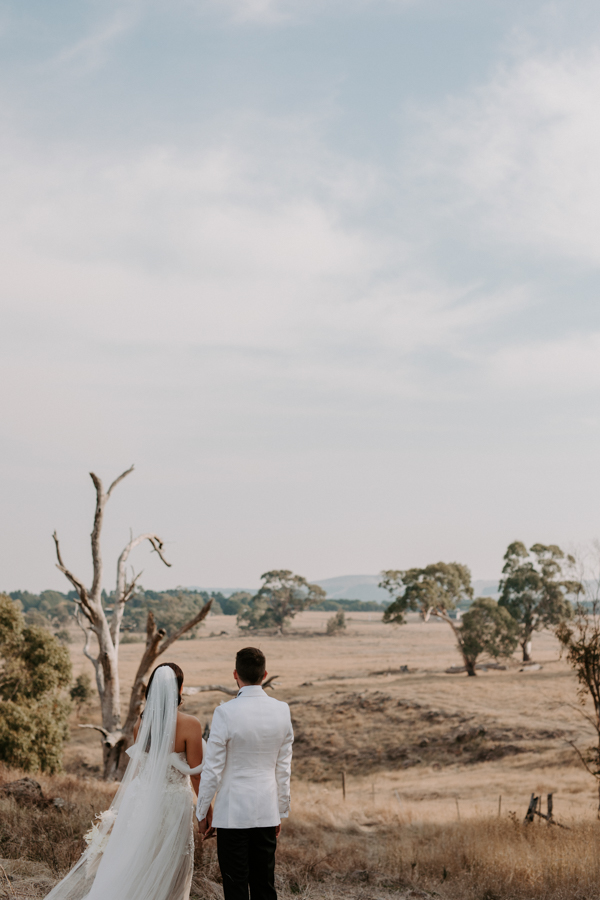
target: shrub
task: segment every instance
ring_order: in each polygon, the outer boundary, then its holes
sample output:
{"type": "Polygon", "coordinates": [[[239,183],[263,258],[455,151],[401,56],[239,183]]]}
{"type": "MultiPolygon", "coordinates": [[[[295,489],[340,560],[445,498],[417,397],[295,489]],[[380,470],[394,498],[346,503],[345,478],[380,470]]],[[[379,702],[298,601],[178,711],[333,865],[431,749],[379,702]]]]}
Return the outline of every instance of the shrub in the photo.
{"type": "Polygon", "coordinates": [[[93,695],[92,681],[88,673],[82,673],[77,678],[70,690],[70,699],[77,704],[78,708],[91,699],[93,695]]]}
{"type": "Polygon", "coordinates": [[[0,705],[0,759],[11,765],[19,766],[25,770],[55,772],[61,769],[62,746],[67,736],[67,722],[72,707],[61,691],[69,684],[71,677],[71,663],[68,651],[47,629],[36,626],[26,626],[22,612],[8,596],[0,594],[0,697],[3,701],[0,705]]]}
{"type": "Polygon", "coordinates": [[[329,619],[327,623],[326,632],[329,635],[334,635],[346,630],[346,623],[345,614],[343,609],[339,609],[336,614],[329,619]]]}

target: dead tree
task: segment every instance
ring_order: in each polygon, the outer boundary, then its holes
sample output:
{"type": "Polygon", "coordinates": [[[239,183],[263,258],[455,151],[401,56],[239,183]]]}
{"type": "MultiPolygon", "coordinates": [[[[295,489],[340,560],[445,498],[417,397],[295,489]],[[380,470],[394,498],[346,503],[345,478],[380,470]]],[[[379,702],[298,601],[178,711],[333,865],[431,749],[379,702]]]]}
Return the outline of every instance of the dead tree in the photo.
{"type": "Polygon", "coordinates": [[[104,779],[114,779],[122,769],[122,758],[132,739],[133,724],[129,725],[132,711],[139,708],[143,694],[143,680],[156,658],[184,634],[196,626],[209,612],[210,602],[166,641],[164,630],[157,630],[151,612],[148,617],[146,648],[134,683],[126,725],[122,727],[118,657],[121,624],[126,602],[131,598],[141,573],[132,576],[130,583],[126,577],[126,563],[132,549],[147,540],[165,565],[170,566],[163,554],[163,542],[156,534],[147,533],[131,539],[118,558],[116,592],[113,612],[109,622],[102,600],[102,581],[103,565],[101,551],[101,534],[105,507],[115,487],[134,470],[132,466],[124,472],[104,491],[102,482],[94,473],[90,473],[96,492],[96,506],[91,541],[93,572],[92,584],[90,590],[64,565],[56,531],[53,536],[57,555],[57,567],[72,584],[77,594],[75,618],[85,634],[83,653],[91,662],[94,668],[101,709],[102,725],[86,725],[99,731],[103,737],[104,779]],[[94,636],[98,646],[92,649],[94,636]]]}

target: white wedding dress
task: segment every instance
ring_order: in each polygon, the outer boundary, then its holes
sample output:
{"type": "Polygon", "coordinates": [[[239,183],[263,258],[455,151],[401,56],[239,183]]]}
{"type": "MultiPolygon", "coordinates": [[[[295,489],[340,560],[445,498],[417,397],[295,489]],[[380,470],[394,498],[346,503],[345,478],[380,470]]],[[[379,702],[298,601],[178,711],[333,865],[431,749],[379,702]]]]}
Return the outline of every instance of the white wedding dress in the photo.
{"type": "Polygon", "coordinates": [[[131,758],[121,785],[113,802],[86,837],[88,847],[72,870],[47,896],[46,900],[175,900],[188,900],[193,872],[193,795],[189,776],[201,771],[202,765],[190,770],[184,753],[173,753],[177,715],[178,694],[176,677],[171,667],[163,666],[156,670],[144,712],[136,743],[127,751],[131,758]]]}

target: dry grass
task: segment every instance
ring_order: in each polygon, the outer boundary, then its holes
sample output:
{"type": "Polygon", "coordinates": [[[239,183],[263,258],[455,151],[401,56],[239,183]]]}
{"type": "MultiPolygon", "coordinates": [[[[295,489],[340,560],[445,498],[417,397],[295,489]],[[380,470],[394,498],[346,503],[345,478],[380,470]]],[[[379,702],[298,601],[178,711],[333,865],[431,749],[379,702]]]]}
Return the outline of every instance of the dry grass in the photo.
{"type": "Polygon", "coordinates": [[[359,885],[373,897],[389,892],[420,890],[438,894],[450,900],[553,900],[584,898],[590,900],[600,896],[600,857],[598,853],[600,827],[595,824],[580,825],[569,831],[543,826],[524,826],[507,818],[463,822],[450,825],[391,825],[366,832],[358,826],[343,828],[298,821],[290,822],[282,845],[280,867],[290,892],[318,895],[320,885],[336,886],[350,894],[359,885]]]}
{"type": "MultiPolygon", "coordinates": [[[[31,863],[44,863],[52,873],[58,874],[68,869],[80,856],[84,846],[82,838],[95,815],[108,807],[115,792],[115,785],[108,785],[98,780],[86,779],[71,775],[48,776],[34,776],[41,785],[45,796],[49,798],[59,797],[66,802],[60,809],[53,806],[39,808],[35,806],[21,804],[11,797],[0,794],[0,857],[25,860],[31,863]]],[[[0,764],[0,786],[26,776],[21,770],[10,769],[0,764]]]]}
{"type": "MultiPolygon", "coordinates": [[[[255,639],[266,653],[270,672],[280,676],[276,695],[290,702],[296,731],[291,817],[285,824],[278,854],[278,889],[284,900],[370,900],[432,896],[458,900],[600,900],[600,827],[595,820],[596,795],[593,782],[583,770],[565,739],[585,745],[589,739],[586,724],[572,708],[576,684],[550,633],[536,636],[533,653],[543,669],[521,674],[516,663],[504,672],[490,671],[474,679],[444,674],[457,659],[450,632],[444,625],[413,622],[401,629],[384,626],[374,614],[351,614],[347,633],[330,639],[324,635],[328,612],[301,615],[289,636],[255,639]],[[531,792],[554,793],[555,814],[570,830],[520,824],[531,792]],[[340,770],[347,771],[347,800],[342,799],[340,770]],[[408,665],[409,674],[398,674],[399,665],[408,665]],[[497,816],[499,794],[502,798],[502,817],[497,816]]],[[[38,778],[47,796],[62,796],[70,804],[61,810],[21,808],[12,800],[0,799],[0,854],[14,890],[24,897],[44,897],[56,876],[67,869],[82,851],[82,837],[95,813],[108,805],[115,787],[98,782],[100,743],[95,733],[77,728],[78,722],[100,721],[98,708],[92,703],[73,719],[72,737],[65,758],[68,775],[38,778]]],[[[230,634],[175,644],[171,657],[183,667],[188,685],[216,682],[230,684],[235,651],[250,639],[240,635],[230,617],[213,617],[206,629],[230,634]]],[[[222,899],[214,842],[197,848],[193,898],[222,899]]],[[[186,698],[186,710],[208,721],[223,694],[201,694],[186,698]]],[[[123,700],[142,649],[138,643],[122,647],[123,700]]],[[[76,674],[88,668],[77,643],[71,646],[76,674]]],[[[0,783],[23,774],[0,769],[0,783]]],[[[0,870],[0,898],[10,892],[0,870]]]]}
{"type": "MultiPolygon", "coordinates": [[[[410,823],[406,808],[397,803],[374,800],[365,792],[364,802],[325,795],[320,785],[299,790],[292,817],[285,823],[278,853],[278,887],[282,898],[354,898],[358,900],[433,895],[453,900],[594,900],[600,897],[600,825],[594,822],[570,823],[569,830],[538,824],[523,826],[514,814],[443,823],[410,823]]],[[[82,837],[95,813],[107,805],[115,787],[75,776],[40,777],[46,796],[60,796],[68,803],[63,809],[20,807],[11,799],[0,799],[0,858],[11,881],[10,888],[17,896],[36,898],[44,896],[60,874],[67,870],[82,852],[82,837]]],[[[214,841],[197,847],[193,899],[217,900],[222,896],[214,841]]],[[[22,776],[23,772],[0,769],[0,781],[7,782],[22,776]]],[[[10,896],[8,884],[0,870],[0,896],[10,896]]]]}

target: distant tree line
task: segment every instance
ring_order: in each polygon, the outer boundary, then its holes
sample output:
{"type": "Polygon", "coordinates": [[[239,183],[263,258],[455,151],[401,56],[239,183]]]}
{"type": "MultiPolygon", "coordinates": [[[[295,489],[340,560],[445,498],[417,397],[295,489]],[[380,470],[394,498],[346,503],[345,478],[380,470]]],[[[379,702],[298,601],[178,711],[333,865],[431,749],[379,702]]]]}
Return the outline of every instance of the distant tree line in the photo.
{"type": "MultiPolygon", "coordinates": [[[[169,634],[181,627],[193,614],[201,609],[208,601],[212,600],[211,614],[238,616],[249,608],[256,608],[255,597],[251,592],[240,591],[227,596],[220,592],[210,592],[179,587],[162,591],[154,591],[138,587],[125,605],[121,627],[123,632],[144,632],[146,625],[148,612],[152,612],[158,625],[169,634]]],[[[54,590],[45,590],[36,595],[27,591],[13,591],[8,595],[18,603],[24,614],[25,624],[53,629],[60,639],[69,640],[64,628],[73,620],[75,591],[64,593],[54,590]]],[[[386,601],[382,604],[375,601],[363,601],[356,599],[323,599],[320,594],[310,597],[319,602],[309,603],[315,610],[336,612],[341,609],[347,612],[380,612],[392,601],[386,601]]],[[[115,600],[115,592],[102,591],[102,599],[110,620],[115,600]]],[[[192,629],[184,638],[197,637],[198,629],[192,629]]],[[[277,627],[279,623],[272,623],[277,627]]]]}

